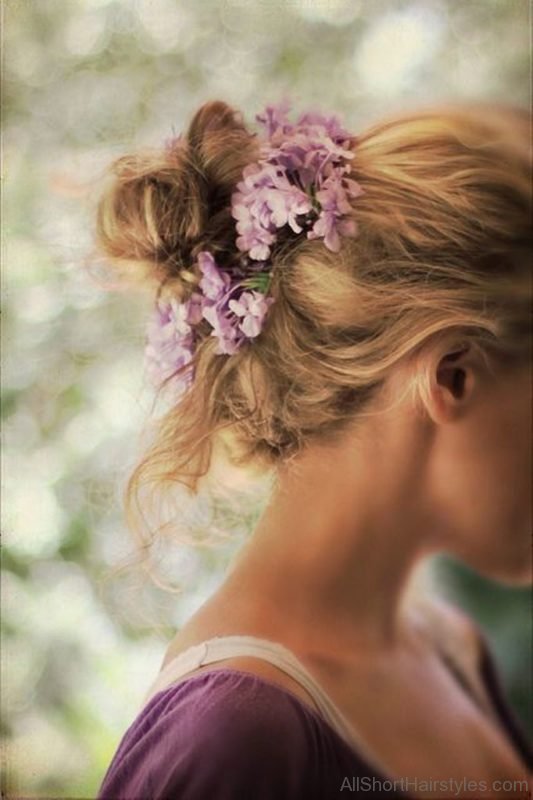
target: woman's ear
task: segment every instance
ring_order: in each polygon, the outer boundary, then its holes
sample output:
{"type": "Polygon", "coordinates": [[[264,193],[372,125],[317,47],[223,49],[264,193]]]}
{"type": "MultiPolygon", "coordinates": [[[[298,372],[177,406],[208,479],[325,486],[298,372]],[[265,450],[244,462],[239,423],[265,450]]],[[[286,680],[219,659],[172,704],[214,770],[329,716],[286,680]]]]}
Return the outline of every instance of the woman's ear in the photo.
{"type": "Polygon", "coordinates": [[[444,355],[438,362],[436,373],[436,383],[444,389],[448,390],[450,394],[456,401],[460,401],[464,396],[467,389],[466,384],[468,366],[465,362],[465,355],[469,352],[469,347],[444,355]]]}
{"type": "Polygon", "coordinates": [[[465,414],[471,405],[480,376],[481,359],[469,344],[448,349],[445,354],[435,358],[428,367],[430,371],[428,391],[426,399],[426,410],[435,423],[442,424],[454,421],[465,414]]]}

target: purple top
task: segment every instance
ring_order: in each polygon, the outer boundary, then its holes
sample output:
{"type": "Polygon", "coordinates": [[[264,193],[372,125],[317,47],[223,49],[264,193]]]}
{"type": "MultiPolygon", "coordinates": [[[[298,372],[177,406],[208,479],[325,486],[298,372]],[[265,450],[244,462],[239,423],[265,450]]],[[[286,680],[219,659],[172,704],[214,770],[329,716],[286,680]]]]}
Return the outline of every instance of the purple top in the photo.
{"type": "MultiPolygon", "coordinates": [[[[368,766],[363,759],[322,717],[295,694],[281,686],[245,671],[216,667],[181,680],[156,694],[136,718],[123,737],[102,784],[97,800],[303,800],[332,800],[352,793],[390,800],[409,797],[408,791],[392,791],[391,781],[368,766]]],[[[481,674],[509,740],[528,768],[533,770],[533,750],[503,694],[499,677],[487,645],[482,641],[481,674]]]]}

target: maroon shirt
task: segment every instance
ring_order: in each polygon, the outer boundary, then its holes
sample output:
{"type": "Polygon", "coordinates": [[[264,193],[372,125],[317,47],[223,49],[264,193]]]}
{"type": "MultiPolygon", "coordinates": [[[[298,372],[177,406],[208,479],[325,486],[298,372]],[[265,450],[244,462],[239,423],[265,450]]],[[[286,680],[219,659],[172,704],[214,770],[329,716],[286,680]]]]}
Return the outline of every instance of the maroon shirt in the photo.
{"type": "MultiPolygon", "coordinates": [[[[108,770],[98,795],[98,800],[331,800],[353,796],[394,799],[409,797],[409,789],[397,781],[395,790],[391,779],[374,771],[319,714],[288,690],[251,673],[233,669],[215,668],[183,679],[156,694],[145,707],[126,732],[108,770]]],[[[482,642],[481,674],[509,740],[525,764],[533,771],[533,750],[504,696],[487,643],[482,642]]]]}

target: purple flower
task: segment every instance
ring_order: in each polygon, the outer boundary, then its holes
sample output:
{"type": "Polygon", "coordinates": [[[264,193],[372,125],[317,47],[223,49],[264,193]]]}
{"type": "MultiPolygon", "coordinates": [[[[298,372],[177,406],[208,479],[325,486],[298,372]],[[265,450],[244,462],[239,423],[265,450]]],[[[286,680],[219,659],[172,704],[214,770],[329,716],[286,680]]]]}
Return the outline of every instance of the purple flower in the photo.
{"type": "Polygon", "coordinates": [[[256,114],[256,121],[264,127],[267,137],[271,138],[275,132],[279,130],[283,133],[287,132],[293,127],[287,118],[287,114],[290,109],[290,103],[287,98],[276,105],[271,105],[267,106],[262,114],[256,114]]]}
{"type": "Polygon", "coordinates": [[[198,263],[203,276],[199,284],[204,297],[214,300],[218,300],[229,288],[230,278],[228,274],[221,271],[218,267],[211,253],[207,251],[201,251],[198,255],[198,263]]]}
{"type": "Polygon", "coordinates": [[[244,192],[238,192],[233,195],[232,202],[232,215],[236,221],[236,228],[238,235],[236,242],[237,248],[242,252],[247,252],[251,259],[263,261],[269,258],[270,252],[270,246],[275,240],[275,227],[271,218],[271,211],[268,205],[265,194],[253,188],[244,192]]]}
{"type": "Polygon", "coordinates": [[[228,310],[228,300],[234,291],[229,274],[218,267],[212,254],[207,251],[201,251],[198,255],[198,264],[203,276],[200,281],[199,285],[202,292],[202,301],[199,307],[201,318],[207,320],[212,328],[211,335],[218,339],[217,354],[233,354],[238,348],[242,336],[239,331],[235,320],[228,310]]]}
{"type": "Polygon", "coordinates": [[[243,291],[238,300],[231,299],[229,302],[229,307],[234,314],[240,319],[239,328],[247,338],[254,338],[260,333],[263,325],[264,319],[270,305],[274,302],[274,298],[269,298],[258,291],[243,291]]]}
{"type": "Polygon", "coordinates": [[[237,351],[244,337],[237,327],[237,321],[235,318],[222,303],[214,303],[204,307],[204,317],[210,324],[213,329],[210,335],[218,338],[217,354],[232,354],[237,351]]]}
{"type": "Polygon", "coordinates": [[[325,246],[337,252],[340,247],[340,236],[355,236],[358,231],[354,221],[351,217],[351,201],[363,191],[356,181],[347,177],[351,169],[350,162],[355,155],[350,148],[351,137],[342,127],[336,117],[327,117],[313,111],[300,116],[294,125],[287,120],[288,105],[286,101],[277,107],[269,105],[263,114],[257,116],[258,122],[266,129],[267,139],[261,147],[259,162],[246,167],[232,199],[232,215],[236,221],[237,236],[236,247],[254,260],[264,261],[269,258],[279,229],[287,227],[295,234],[300,234],[305,227],[308,231],[308,238],[323,238],[325,246]]]}
{"type": "MultiPolygon", "coordinates": [[[[231,212],[236,224],[236,246],[242,255],[229,273],[221,269],[209,251],[199,252],[197,262],[201,276],[198,287],[184,303],[175,299],[158,301],[147,331],[146,365],[152,379],[158,384],[173,377],[178,396],[187,390],[193,379],[193,354],[199,340],[197,326],[209,324],[212,336],[217,339],[216,353],[231,355],[247,340],[254,339],[260,334],[273,298],[268,296],[271,276],[270,254],[280,230],[286,229],[297,236],[305,231],[309,239],[321,238],[328,249],[338,252],[343,238],[357,235],[357,225],[352,213],[352,201],[364,191],[350,175],[354,140],[334,116],[328,117],[312,111],[302,114],[294,124],[288,120],[289,103],[285,101],[276,106],[269,106],[256,118],[266,133],[257,162],[246,167],[231,199],[231,212]]],[[[168,147],[179,147],[182,141],[180,137],[169,142],[168,147]]]]}
{"type": "Polygon", "coordinates": [[[325,246],[333,252],[337,252],[340,248],[340,235],[349,236],[355,236],[357,232],[356,221],[345,216],[351,213],[350,197],[358,196],[362,191],[358,184],[352,180],[347,184],[341,174],[334,174],[325,181],[321,189],[316,193],[321,209],[317,220],[307,235],[309,239],[323,238],[325,246]]]}
{"type": "Polygon", "coordinates": [[[319,126],[324,128],[330,138],[337,143],[343,143],[349,141],[351,137],[348,131],[345,130],[336,116],[327,117],[318,112],[307,112],[298,118],[297,126],[301,128],[312,126],[319,126]]]}
{"type": "Polygon", "coordinates": [[[274,244],[275,238],[274,233],[260,226],[256,221],[254,217],[249,211],[245,211],[243,205],[243,211],[238,213],[242,213],[241,219],[237,219],[236,229],[239,235],[236,240],[237,248],[242,252],[247,252],[251,259],[262,261],[267,260],[270,254],[270,245],[274,244]]]}
{"type": "Polygon", "coordinates": [[[300,233],[303,229],[298,223],[296,218],[309,212],[312,208],[312,204],[308,195],[296,186],[290,185],[287,181],[287,186],[282,189],[278,188],[274,188],[270,190],[267,196],[267,203],[271,213],[271,219],[276,228],[280,228],[288,224],[291,229],[296,233],[300,233]]]}
{"type": "Polygon", "coordinates": [[[182,369],[193,360],[194,337],[191,326],[192,320],[190,313],[194,305],[188,301],[183,304],[173,299],[169,300],[159,300],[147,327],[145,353],[145,368],[150,379],[156,386],[160,385],[173,376],[179,370],[183,371],[175,377],[174,385],[178,395],[186,391],[192,380],[192,369],[182,369]]]}
{"type": "Polygon", "coordinates": [[[202,315],[204,300],[202,293],[194,292],[185,304],[187,308],[187,320],[190,325],[197,325],[202,319],[203,315],[202,315]]]}
{"type": "Polygon", "coordinates": [[[296,218],[310,211],[312,207],[311,199],[303,190],[290,181],[285,168],[267,163],[260,168],[248,173],[238,185],[238,191],[232,196],[232,214],[236,221],[237,232],[241,235],[237,238],[237,247],[241,250],[249,253],[250,258],[257,260],[266,260],[270,253],[270,246],[275,240],[275,230],[288,224],[295,233],[299,233],[303,230],[296,218]]]}

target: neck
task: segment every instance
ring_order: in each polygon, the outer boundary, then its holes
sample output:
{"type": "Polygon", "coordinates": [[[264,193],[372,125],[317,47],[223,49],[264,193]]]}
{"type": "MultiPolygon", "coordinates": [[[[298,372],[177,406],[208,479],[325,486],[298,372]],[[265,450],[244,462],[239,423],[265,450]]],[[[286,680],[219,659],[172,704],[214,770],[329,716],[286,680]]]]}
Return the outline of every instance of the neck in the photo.
{"type": "Polygon", "coordinates": [[[299,642],[304,649],[334,652],[340,647],[390,648],[402,637],[402,601],[413,569],[430,549],[427,539],[428,520],[422,500],[421,466],[423,462],[424,444],[413,448],[413,433],[396,421],[388,437],[367,426],[367,435],[359,434],[355,443],[349,440],[340,448],[314,448],[299,458],[298,463],[282,471],[270,501],[253,535],[241,551],[221,591],[221,597],[253,614],[253,626],[283,633],[286,639],[299,642]]]}

